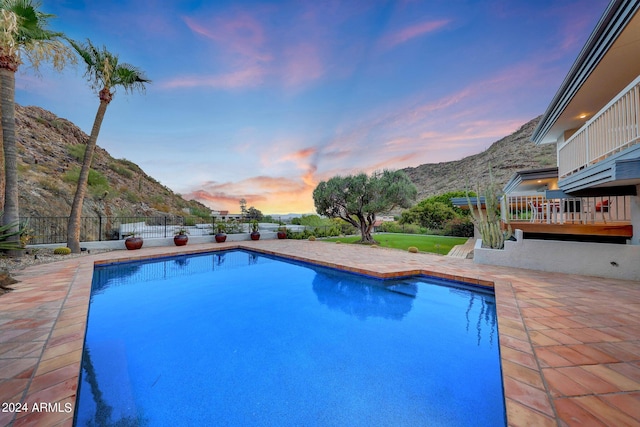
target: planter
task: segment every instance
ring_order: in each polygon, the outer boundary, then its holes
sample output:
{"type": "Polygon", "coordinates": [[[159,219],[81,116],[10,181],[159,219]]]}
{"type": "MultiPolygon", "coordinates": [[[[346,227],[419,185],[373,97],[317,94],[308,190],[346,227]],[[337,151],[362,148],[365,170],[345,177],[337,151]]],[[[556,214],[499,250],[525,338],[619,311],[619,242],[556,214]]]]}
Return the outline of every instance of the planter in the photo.
{"type": "Polygon", "coordinates": [[[280,239],[286,239],[287,236],[286,231],[278,231],[277,234],[277,238],[280,239]]]}
{"type": "Polygon", "coordinates": [[[227,237],[228,236],[224,233],[217,233],[215,236],[215,241],[218,243],[222,243],[226,241],[227,237]]]}
{"type": "Polygon", "coordinates": [[[128,237],[125,241],[125,245],[128,250],[135,250],[140,249],[143,245],[143,239],[140,237],[128,237]]]}
{"type": "Polygon", "coordinates": [[[174,244],[177,246],[183,246],[187,244],[188,240],[188,236],[184,234],[179,234],[174,236],[174,244]]]}
{"type": "Polygon", "coordinates": [[[255,231],[250,234],[251,240],[259,240],[260,236],[260,233],[256,231],[255,231]]]}

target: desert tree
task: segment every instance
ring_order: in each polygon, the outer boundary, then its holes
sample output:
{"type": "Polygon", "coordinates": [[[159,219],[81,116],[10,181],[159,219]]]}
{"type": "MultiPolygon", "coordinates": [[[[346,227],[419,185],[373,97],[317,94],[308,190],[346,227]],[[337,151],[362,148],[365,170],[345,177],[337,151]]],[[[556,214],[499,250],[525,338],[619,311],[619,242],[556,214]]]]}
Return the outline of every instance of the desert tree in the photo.
{"type": "MultiPolygon", "coordinates": [[[[71,51],[61,40],[63,34],[47,29],[48,21],[54,16],[39,11],[40,4],[31,0],[1,0],[0,5],[0,107],[2,130],[2,148],[4,156],[4,213],[2,221],[5,226],[11,224],[9,241],[18,242],[20,237],[18,232],[19,222],[19,202],[16,131],[15,124],[15,74],[25,59],[37,71],[42,62],[51,62],[56,70],[62,70],[65,64],[75,59],[71,51]]],[[[21,256],[21,251],[9,251],[12,256],[21,256]]]]}
{"type": "Polygon", "coordinates": [[[67,39],[73,48],[84,62],[86,66],[86,76],[93,90],[97,92],[99,100],[99,105],[86,148],[68,223],[67,240],[67,245],[73,253],[80,253],[80,224],[84,198],[86,194],[89,174],[93,156],[101,126],[108,106],[112,100],[117,88],[122,88],[127,94],[136,90],[145,92],[145,85],[150,82],[141,70],[129,64],[119,62],[118,56],[110,52],[104,47],[96,47],[88,39],[86,43],[79,43],[73,40],[67,39]]]}
{"type": "Polygon", "coordinates": [[[339,218],[351,224],[360,230],[362,243],[372,244],[376,242],[371,235],[377,214],[389,211],[396,207],[408,208],[417,195],[416,188],[404,172],[385,170],[374,173],[370,176],[364,173],[346,176],[336,176],[326,181],[320,182],[313,192],[313,197],[317,213],[332,218],[339,218]]]}

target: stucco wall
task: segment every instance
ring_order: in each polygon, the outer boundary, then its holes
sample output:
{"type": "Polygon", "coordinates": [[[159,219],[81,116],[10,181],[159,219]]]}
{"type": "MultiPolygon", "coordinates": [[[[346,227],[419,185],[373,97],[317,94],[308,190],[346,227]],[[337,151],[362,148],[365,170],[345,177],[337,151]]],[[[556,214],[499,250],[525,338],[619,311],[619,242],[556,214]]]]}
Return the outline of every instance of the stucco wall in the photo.
{"type": "Polygon", "coordinates": [[[483,249],[481,240],[477,240],[474,252],[474,263],[507,266],[546,271],[586,275],[610,278],[616,278],[640,281],[640,245],[627,245],[528,239],[523,239],[520,232],[519,241],[506,241],[504,250],[483,249]]]}
{"type": "MultiPolygon", "coordinates": [[[[107,241],[81,242],[81,247],[89,249],[110,249],[115,250],[122,249],[126,249],[124,240],[109,240],[107,241]]],[[[175,245],[173,244],[173,236],[169,238],[144,238],[143,248],[146,247],[171,246],[175,245]]],[[[215,239],[212,234],[207,236],[189,236],[188,244],[215,243],[215,239]]],[[[244,241],[251,240],[249,234],[244,233],[238,234],[227,234],[227,242],[234,241],[244,241]]],[[[277,233],[268,231],[260,231],[261,236],[260,240],[273,239],[277,239],[277,233]]],[[[53,248],[66,246],[65,242],[56,244],[27,245],[30,249],[32,247],[53,248]]]]}

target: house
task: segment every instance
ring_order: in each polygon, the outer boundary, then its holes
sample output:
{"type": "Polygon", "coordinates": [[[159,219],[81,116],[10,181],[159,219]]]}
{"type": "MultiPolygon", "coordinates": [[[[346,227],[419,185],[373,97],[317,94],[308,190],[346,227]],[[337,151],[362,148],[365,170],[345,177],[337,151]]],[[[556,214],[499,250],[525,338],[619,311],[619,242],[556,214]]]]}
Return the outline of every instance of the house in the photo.
{"type": "Polygon", "coordinates": [[[519,242],[510,242],[501,256],[476,251],[476,261],[482,262],[558,271],[640,280],[640,13],[638,0],[612,0],[553,98],[531,138],[536,144],[556,143],[557,149],[557,170],[553,168],[517,172],[506,186],[502,207],[503,220],[511,222],[512,228],[522,230],[519,242]]]}

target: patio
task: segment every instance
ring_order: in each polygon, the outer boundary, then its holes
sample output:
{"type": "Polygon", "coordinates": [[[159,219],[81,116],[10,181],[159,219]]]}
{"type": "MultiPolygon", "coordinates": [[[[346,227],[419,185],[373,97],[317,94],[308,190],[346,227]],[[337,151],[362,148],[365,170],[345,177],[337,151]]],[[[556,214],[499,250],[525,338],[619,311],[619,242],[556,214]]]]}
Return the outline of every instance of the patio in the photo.
{"type": "Polygon", "coordinates": [[[27,403],[30,411],[17,413],[0,412],[0,425],[72,425],[73,414],[65,404],[74,405],[84,336],[93,265],[98,263],[240,247],[382,277],[390,277],[419,273],[495,287],[503,376],[508,422],[511,426],[636,425],[640,422],[640,283],[636,282],[481,265],[469,260],[426,254],[413,254],[397,250],[294,240],[268,240],[264,241],[146,248],[134,252],[116,251],[31,267],[16,274],[21,283],[14,285],[15,291],[0,297],[0,397],[2,402],[27,403]],[[32,412],[33,403],[60,403],[54,411],[32,412]]]}

